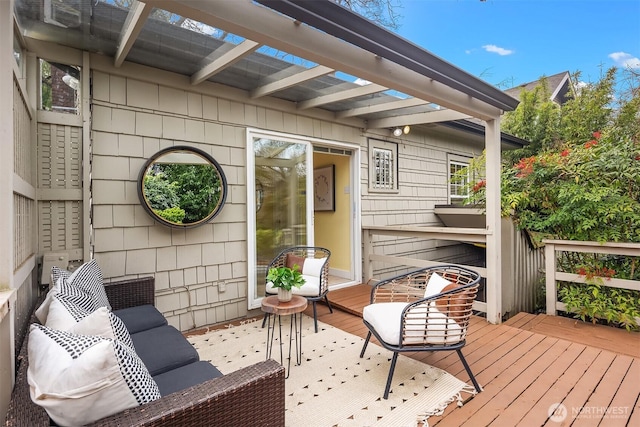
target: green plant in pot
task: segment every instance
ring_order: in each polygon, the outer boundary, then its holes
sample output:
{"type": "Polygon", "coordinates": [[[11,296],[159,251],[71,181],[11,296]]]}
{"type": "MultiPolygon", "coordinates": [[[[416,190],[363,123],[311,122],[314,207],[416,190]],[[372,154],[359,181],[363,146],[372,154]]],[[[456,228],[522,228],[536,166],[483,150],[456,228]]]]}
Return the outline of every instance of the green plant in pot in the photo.
{"type": "Polygon", "coordinates": [[[298,265],[294,265],[293,268],[285,267],[275,267],[268,270],[267,281],[271,282],[273,287],[278,289],[278,300],[285,302],[291,300],[292,296],[292,288],[300,288],[305,282],[298,265]]]}

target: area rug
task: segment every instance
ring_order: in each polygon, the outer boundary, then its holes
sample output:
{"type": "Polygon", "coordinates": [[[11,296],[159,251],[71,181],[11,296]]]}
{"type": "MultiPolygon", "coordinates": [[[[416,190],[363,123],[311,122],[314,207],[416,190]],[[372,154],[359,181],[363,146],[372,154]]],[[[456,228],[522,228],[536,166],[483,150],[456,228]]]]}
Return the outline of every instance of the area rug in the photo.
{"type": "MultiPolygon", "coordinates": [[[[445,371],[400,355],[397,364],[388,400],[382,398],[390,364],[391,352],[373,343],[369,343],[364,359],[359,357],[364,340],[332,326],[319,322],[319,332],[314,334],[313,319],[306,316],[303,319],[302,364],[295,366],[295,346],[292,352],[293,359],[286,383],[285,417],[287,427],[316,427],[427,426],[427,417],[441,414],[448,405],[455,402],[462,406],[463,398],[461,393],[474,394],[474,389],[445,371]]],[[[187,337],[197,350],[201,359],[210,361],[224,374],[266,359],[267,330],[261,326],[261,319],[253,319],[236,326],[187,337]]],[[[289,325],[283,316],[284,367],[287,366],[288,339],[289,325]]],[[[280,362],[279,342],[275,342],[271,357],[280,362]]]]}

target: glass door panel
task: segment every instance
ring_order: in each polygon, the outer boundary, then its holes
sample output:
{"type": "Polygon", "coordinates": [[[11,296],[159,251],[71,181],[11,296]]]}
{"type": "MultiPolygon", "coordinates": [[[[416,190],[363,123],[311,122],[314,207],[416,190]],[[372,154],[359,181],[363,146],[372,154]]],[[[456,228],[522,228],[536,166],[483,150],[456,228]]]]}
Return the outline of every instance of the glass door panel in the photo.
{"type": "Polygon", "coordinates": [[[256,256],[254,292],[256,299],[264,296],[265,278],[268,265],[282,249],[296,245],[306,245],[308,240],[307,187],[308,166],[307,161],[308,144],[267,138],[254,137],[253,141],[255,177],[256,212],[255,217],[255,228],[256,256]]]}

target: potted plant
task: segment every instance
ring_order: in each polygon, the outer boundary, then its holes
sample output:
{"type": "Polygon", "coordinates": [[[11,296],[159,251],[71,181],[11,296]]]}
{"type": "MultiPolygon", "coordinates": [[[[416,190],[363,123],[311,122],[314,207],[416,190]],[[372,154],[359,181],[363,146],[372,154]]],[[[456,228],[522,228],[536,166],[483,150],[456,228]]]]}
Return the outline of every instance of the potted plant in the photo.
{"type": "Polygon", "coordinates": [[[275,267],[268,270],[267,281],[271,282],[273,287],[278,288],[278,299],[283,302],[291,301],[292,295],[292,288],[300,288],[305,283],[305,279],[303,278],[298,265],[294,265],[293,268],[285,267],[275,267]]]}

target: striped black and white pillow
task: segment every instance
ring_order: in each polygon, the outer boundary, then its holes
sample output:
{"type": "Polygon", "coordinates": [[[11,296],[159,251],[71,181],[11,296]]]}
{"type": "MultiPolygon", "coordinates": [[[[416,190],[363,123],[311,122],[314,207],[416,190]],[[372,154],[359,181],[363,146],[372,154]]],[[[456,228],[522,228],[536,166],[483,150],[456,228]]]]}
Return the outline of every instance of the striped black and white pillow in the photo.
{"type": "MultiPolygon", "coordinates": [[[[103,276],[96,260],[94,259],[77,268],[65,281],[70,285],[79,289],[94,298],[98,307],[104,306],[111,310],[111,306],[108,300],[103,283],[103,276]]],[[[60,276],[65,280],[64,279],[64,275],[60,276]]]]}

